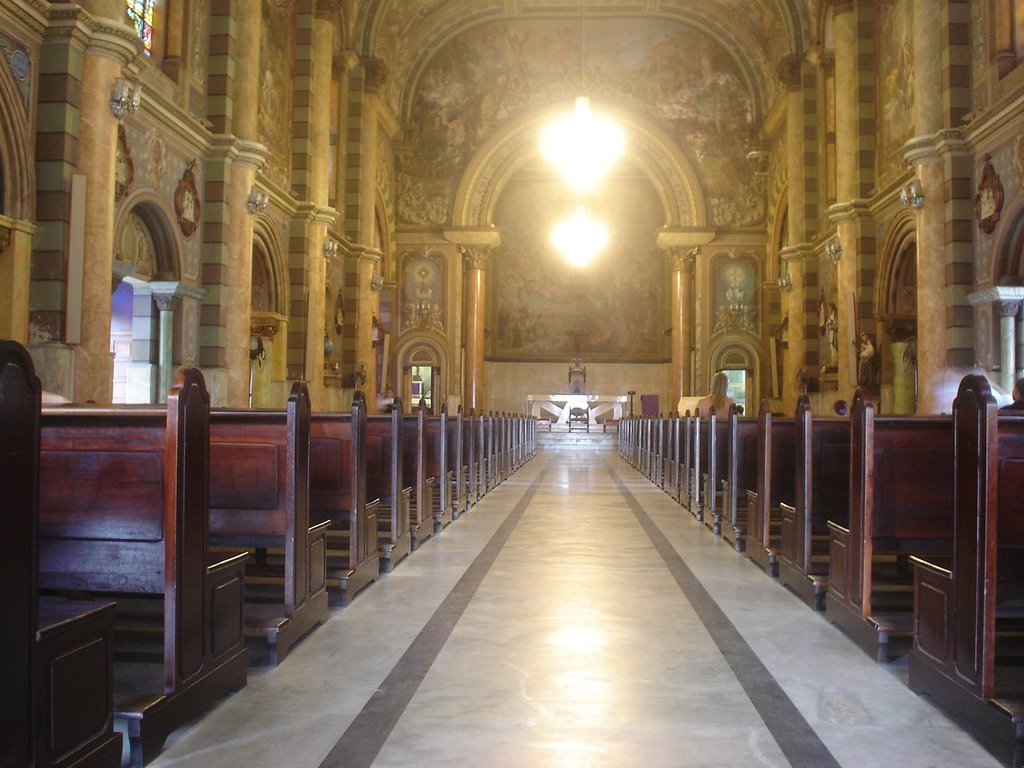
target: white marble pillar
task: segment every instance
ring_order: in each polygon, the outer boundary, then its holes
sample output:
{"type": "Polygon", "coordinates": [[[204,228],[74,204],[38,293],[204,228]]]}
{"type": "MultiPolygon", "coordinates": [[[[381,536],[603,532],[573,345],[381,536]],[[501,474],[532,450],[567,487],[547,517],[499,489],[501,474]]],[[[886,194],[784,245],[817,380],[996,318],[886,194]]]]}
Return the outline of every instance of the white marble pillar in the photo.
{"type": "Polygon", "coordinates": [[[173,363],[173,327],[174,319],[172,295],[154,295],[154,300],[159,311],[158,368],[158,381],[156,397],[158,403],[165,403],[172,379],[173,363]]]}

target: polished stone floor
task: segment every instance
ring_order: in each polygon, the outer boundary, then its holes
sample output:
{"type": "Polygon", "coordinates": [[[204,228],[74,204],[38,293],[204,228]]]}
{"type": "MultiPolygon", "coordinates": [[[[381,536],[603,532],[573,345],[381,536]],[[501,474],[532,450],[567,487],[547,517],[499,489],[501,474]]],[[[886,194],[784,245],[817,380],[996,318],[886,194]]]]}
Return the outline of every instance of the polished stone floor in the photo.
{"type": "Polygon", "coordinates": [[[423,768],[427,766],[487,766],[493,768],[804,766],[808,768],[895,766],[961,768],[999,765],[972,740],[905,686],[905,663],[878,666],[834,628],[692,518],[608,450],[544,451],[471,510],[317,629],[277,668],[251,667],[248,686],[172,737],[152,768],[224,766],[230,768],[423,768]]]}

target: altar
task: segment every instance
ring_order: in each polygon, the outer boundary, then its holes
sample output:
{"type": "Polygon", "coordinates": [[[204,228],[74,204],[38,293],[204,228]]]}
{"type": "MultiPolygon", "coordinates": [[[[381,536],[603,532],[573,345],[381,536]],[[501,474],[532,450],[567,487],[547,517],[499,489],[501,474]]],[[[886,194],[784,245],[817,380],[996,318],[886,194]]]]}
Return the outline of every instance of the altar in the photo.
{"type": "Polygon", "coordinates": [[[529,415],[539,418],[548,418],[558,424],[567,424],[571,408],[581,408],[588,409],[590,424],[596,424],[598,420],[621,419],[623,415],[623,407],[629,400],[628,395],[610,396],[592,394],[530,394],[527,398],[527,411],[529,415]]]}

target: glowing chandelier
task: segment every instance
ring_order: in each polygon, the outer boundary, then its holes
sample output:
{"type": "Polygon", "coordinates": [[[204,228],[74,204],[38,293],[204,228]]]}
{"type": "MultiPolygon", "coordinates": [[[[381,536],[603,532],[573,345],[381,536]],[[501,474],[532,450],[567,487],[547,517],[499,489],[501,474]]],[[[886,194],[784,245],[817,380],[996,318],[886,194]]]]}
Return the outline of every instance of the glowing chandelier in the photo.
{"type": "Polygon", "coordinates": [[[589,96],[579,96],[576,100],[574,111],[558,118],[545,129],[541,136],[541,148],[545,159],[555,167],[571,187],[579,192],[593,189],[607,174],[626,148],[623,130],[612,119],[592,113],[589,96]]]}
{"type": "Polygon", "coordinates": [[[606,227],[600,222],[589,217],[581,204],[573,216],[558,223],[551,234],[551,242],[568,260],[573,267],[586,267],[607,244],[609,237],[606,227]]]}

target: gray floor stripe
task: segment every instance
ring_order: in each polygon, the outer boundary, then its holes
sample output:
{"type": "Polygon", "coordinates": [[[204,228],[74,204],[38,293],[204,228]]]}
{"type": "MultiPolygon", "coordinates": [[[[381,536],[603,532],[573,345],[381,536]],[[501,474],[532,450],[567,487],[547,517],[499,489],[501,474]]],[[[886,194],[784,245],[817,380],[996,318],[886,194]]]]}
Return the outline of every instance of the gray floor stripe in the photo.
{"type": "Polygon", "coordinates": [[[319,768],[370,768],[424,678],[514,529],[528,507],[548,472],[545,465],[520,500],[421,631],[378,689],[359,713],[321,764],[319,768]]]}
{"type": "Polygon", "coordinates": [[[609,471],[630,508],[652,542],[726,660],[750,700],[793,768],[841,768],[839,764],[809,724],[727,617],[629,490],[615,470],[609,465],[609,471]]]}

